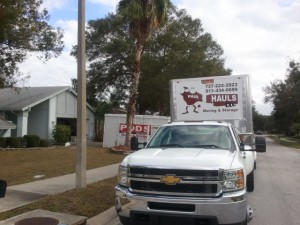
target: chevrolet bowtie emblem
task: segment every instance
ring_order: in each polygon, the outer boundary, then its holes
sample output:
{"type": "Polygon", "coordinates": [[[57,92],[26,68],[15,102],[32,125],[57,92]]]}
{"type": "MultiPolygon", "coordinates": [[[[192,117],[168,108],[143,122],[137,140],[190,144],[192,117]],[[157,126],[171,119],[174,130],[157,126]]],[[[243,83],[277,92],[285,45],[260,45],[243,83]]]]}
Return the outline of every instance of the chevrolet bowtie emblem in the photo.
{"type": "Polygon", "coordinates": [[[167,175],[163,177],[160,179],[161,182],[166,184],[169,185],[175,185],[181,181],[181,178],[179,177],[174,176],[176,175],[167,175]]]}

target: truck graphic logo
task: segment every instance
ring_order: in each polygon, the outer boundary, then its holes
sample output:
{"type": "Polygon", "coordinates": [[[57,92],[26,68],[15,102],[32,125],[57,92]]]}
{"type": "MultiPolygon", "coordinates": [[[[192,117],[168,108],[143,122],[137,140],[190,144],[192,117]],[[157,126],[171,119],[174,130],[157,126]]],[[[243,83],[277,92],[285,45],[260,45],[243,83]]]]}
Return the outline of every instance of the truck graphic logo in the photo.
{"type": "Polygon", "coordinates": [[[206,80],[201,80],[201,83],[204,84],[213,84],[214,83],[214,79],[208,79],[206,80]]]}
{"type": "Polygon", "coordinates": [[[201,94],[196,91],[195,90],[193,87],[189,88],[188,87],[184,87],[184,90],[182,94],[181,92],[182,97],[186,104],[186,111],[183,113],[181,114],[185,114],[189,113],[188,108],[192,106],[194,108],[193,112],[198,113],[197,108],[200,108],[201,106],[200,104],[196,105],[197,102],[202,102],[203,100],[203,98],[201,94]]]}
{"type": "Polygon", "coordinates": [[[174,176],[176,175],[167,175],[163,177],[160,179],[160,182],[164,183],[168,185],[175,185],[181,181],[181,178],[179,177],[174,176]]]}
{"type": "Polygon", "coordinates": [[[236,105],[237,103],[238,105],[238,95],[236,94],[211,94],[206,96],[206,103],[211,103],[215,106],[222,106],[231,107],[236,105]]]}

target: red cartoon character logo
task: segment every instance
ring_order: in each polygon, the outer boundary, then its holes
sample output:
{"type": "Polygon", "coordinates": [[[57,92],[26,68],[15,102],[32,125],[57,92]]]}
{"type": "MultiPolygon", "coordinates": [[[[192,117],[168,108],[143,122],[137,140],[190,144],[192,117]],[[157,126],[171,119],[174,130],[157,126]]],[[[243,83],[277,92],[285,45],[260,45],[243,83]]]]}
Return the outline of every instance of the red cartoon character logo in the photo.
{"type": "Polygon", "coordinates": [[[188,109],[191,105],[194,109],[193,112],[198,113],[197,108],[197,107],[199,108],[201,107],[200,103],[199,105],[196,105],[197,102],[202,102],[203,100],[202,95],[195,90],[194,87],[188,88],[189,87],[184,87],[184,91],[180,94],[183,96],[183,100],[185,101],[187,106],[186,107],[186,111],[183,113],[181,114],[185,114],[189,113],[188,109]]]}

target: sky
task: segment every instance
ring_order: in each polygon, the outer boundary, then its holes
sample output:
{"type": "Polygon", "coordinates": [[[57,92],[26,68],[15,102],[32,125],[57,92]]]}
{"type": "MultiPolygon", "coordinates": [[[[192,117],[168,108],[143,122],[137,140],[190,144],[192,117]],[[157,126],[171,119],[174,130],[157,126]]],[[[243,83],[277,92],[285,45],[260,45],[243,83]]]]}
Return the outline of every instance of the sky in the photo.
{"type": "MultiPolygon", "coordinates": [[[[232,75],[250,74],[252,85],[252,97],[255,103],[256,108],[260,114],[269,115],[273,109],[271,104],[265,104],[263,99],[265,94],[263,88],[267,86],[276,79],[284,80],[286,77],[286,73],[290,60],[294,60],[300,63],[300,0],[171,0],[180,9],[186,9],[188,14],[195,18],[199,18],[206,32],[210,33],[217,43],[221,45],[224,51],[225,65],[226,68],[232,68],[232,75]]],[[[50,17],[49,23],[54,27],[61,27],[64,31],[64,39],[65,47],[62,53],[58,58],[52,59],[46,62],[39,61],[35,55],[31,55],[20,67],[21,71],[30,77],[25,86],[71,86],[71,78],[77,78],[77,65],[74,57],[69,55],[73,45],[77,45],[77,34],[78,0],[44,0],[44,7],[49,11],[50,17]]],[[[109,12],[115,12],[116,7],[119,0],[85,0],[86,14],[86,22],[92,19],[104,18],[109,12]]]]}

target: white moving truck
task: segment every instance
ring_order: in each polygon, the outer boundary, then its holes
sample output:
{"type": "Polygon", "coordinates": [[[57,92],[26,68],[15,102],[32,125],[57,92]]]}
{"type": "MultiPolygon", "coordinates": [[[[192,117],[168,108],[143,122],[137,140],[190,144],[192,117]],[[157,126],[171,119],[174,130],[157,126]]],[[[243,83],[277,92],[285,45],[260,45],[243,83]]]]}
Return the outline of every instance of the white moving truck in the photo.
{"type": "Polygon", "coordinates": [[[250,75],[240,75],[238,76],[229,76],[205,77],[173,80],[170,82],[171,104],[171,115],[172,121],[203,120],[214,120],[216,121],[221,120],[230,122],[242,132],[253,132],[252,106],[252,102],[250,82],[250,75]]]}
{"type": "Polygon", "coordinates": [[[224,76],[175,80],[171,80],[171,118],[173,122],[162,126],[151,139],[144,149],[138,151],[126,157],[122,162],[119,169],[119,183],[115,188],[116,197],[115,206],[122,224],[169,224],[238,224],[245,225],[252,217],[252,211],[248,204],[247,189],[253,192],[254,184],[255,151],[266,151],[265,142],[261,141],[260,146],[246,144],[239,137],[252,136],[252,112],[249,76],[224,76]],[[124,200],[132,202],[124,207],[124,200]]]}

